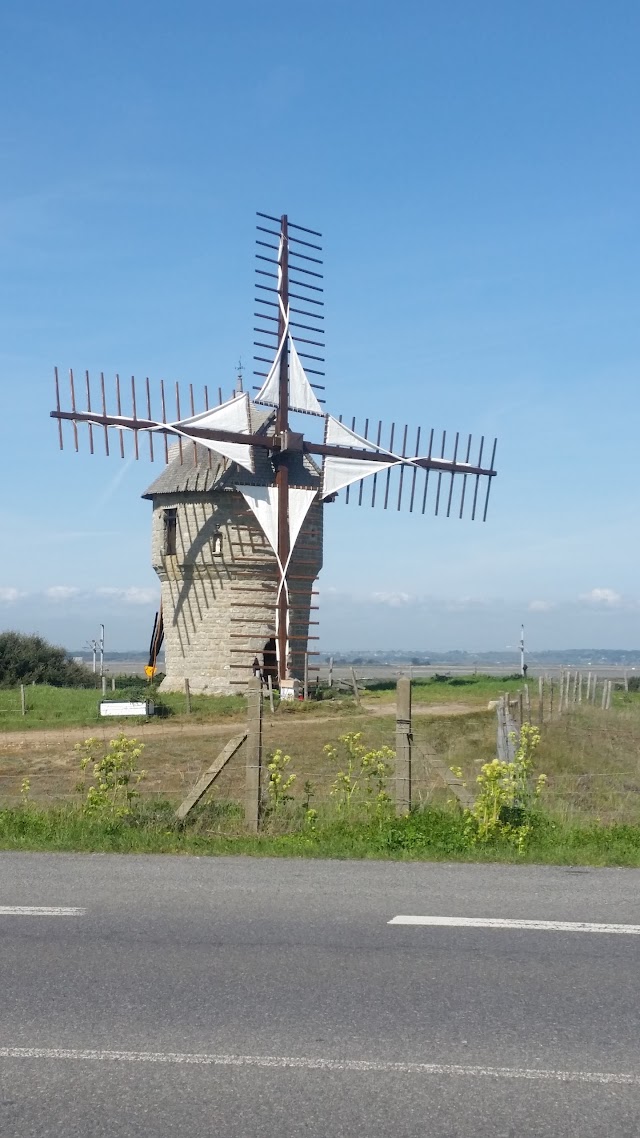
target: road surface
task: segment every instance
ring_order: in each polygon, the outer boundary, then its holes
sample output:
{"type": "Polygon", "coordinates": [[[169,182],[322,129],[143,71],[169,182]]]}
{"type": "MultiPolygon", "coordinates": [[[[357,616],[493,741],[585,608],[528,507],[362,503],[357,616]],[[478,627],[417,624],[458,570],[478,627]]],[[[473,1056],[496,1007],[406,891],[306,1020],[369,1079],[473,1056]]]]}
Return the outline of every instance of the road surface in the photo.
{"type": "Polygon", "coordinates": [[[640,1131],[640,1059],[638,1041],[638,993],[640,954],[640,871],[282,860],[18,854],[0,854],[0,1134],[5,1138],[146,1138],[263,1136],[485,1138],[634,1138],[640,1131]]]}

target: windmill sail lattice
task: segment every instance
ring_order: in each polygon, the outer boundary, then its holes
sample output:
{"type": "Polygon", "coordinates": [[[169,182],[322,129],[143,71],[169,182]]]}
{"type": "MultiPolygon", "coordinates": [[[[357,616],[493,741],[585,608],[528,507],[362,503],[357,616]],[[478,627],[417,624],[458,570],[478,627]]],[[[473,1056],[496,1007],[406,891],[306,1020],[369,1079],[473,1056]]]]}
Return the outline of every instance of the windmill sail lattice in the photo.
{"type": "Polygon", "coordinates": [[[153,413],[149,379],[145,381],[143,399],[139,398],[134,379],[125,386],[116,375],[114,408],[108,411],[104,378],[101,374],[97,400],[87,371],[84,378],[86,410],[77,407],[75,376],[70,372],[70,410],[61,409],[59,377],[55,369],[56,409],[50,413],[58,420],[61,448],[65,421],[71,424],[75,449],[79,447],[79,429],[86,424],[91,453],[100,433],[109,454],[109,429],[118,431],[120,454],[125,457],[125,437],[132,438],[135,457],[139,458],[139,434],[146,434],[150,459],[157,457],[158,432],[163,438],[165,463],[169,458],[167,439],[176,439],[180,462],[199,462],[205,453],[209,467],[220,462],[217,477],[222,488],[236,490],[262,531],[278,565],[274,599],[274,623],[280,682],[290,678],[292,643],[290,612],[297,585],[291,577],[292,559],[310,511],[344,491],[344,500],[425,513],[430,505],[436,513],[486,519],[497,445],[493,441],[489,463],[484,461],[485,441],[482,437],[475,457],[471,436],[453,435],[451,450],[447,451],[447,435],[415,433],[392,425],[384,443],[382,425],[365,420],[360,431],[324,410],[324,323],[320,234],[271,215],[258,214],[256,289],[256,375],[260,382],[253,399],[240,390],[224,403],[218,388],[218,405],[210,405],[208,388],[203,389],[202,410],[196,412],[194,389],[189,384],[187,401],[176,384],[168,414],[168,392],[161,381],[159,391],[160,415],[153,413]],[[323,442],[317,442],[290,428],[290,413],[325,417],[323,442]]]}

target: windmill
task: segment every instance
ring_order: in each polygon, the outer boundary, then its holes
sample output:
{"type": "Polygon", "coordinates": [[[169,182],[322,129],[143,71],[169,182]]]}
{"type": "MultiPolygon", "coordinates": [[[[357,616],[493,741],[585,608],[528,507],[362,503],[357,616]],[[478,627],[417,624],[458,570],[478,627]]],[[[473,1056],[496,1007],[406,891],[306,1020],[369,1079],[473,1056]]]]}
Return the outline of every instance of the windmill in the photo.
{"type": "MultiPolygon", "coordinates": [[[[321,233],[260,212],[257,225],[256,337],[255,374],[260,382],[252,399],[243,389],[240,376],[232,397],[210,406],[208,388],[204,388],[204,409],[196,412],[193,385],[189,385],[189,414],[184,416],[185,399],[175,384],[175,415],[167,415],[167,392],[160,382],[161,417],[154,417],[148,378],[140,401],[133,377],[126,397],[118,375],[115,381],[115,412],[107,410],[104,374],[100,375],[100,395],[96,404],[87,371],[84,378],[86,409],[77,407],[74,374],[70,372],[70,410],[61,410],[59,375],[55,369],[56,409],[50,413],[58,422],[60,448],[63,444],[63,422],[71,422],[75,449],[79,450],[79,428],[86,423],[90,453],[94,453],[95,433],[102,434],[106,453],[110,454],[110,428],[118,432],[120,456],[125,457],[125,436],[130,435],[136,459],[140,454],[139,434],[146,434],[151,461],[155,458],[154,439],[163,435],[166,470],[147,492],[162,524],[158,557],[154,560],[171,613],[159,612],[152,638],[152,653],[156,653],[163,634],[181,618],[194,577],[188,556],[177,549],[178,507],[192,510],[184,522],[189,550],[209,548],[208,526],[218,542],[222,528],[236,529],[223,550],[223,572],[213,553],[208,562],[209,596],[204,585],[195,607],[204,621],[207,609],[220,614],[225,582],[233,581],[234,604],[252,610],[227,619],[245,622],[236,634],[218,620],[218,640],[243,639],[243,645],[228,647],[241,657],[224,665],[240,672],[228,685],[247,683],[260,639],[268,635],[274,657],[274,678],[283,689],[299,677],[309,638],[312,586],[322,563],[322,506],[344,491],[345,502],[415,511],[486,519],[495,461],[495,439],[487,462],[484,436],[472,460],[472,437],[455,433],[447,448],[447,436],[391,425],[389,434],[367,417],[361,430],[324,410],[324,330],[321,233]],[[314,419],[322,425],[321,441],[306,436],[300,427],[314,419]],[[310,550],[305,573],[293,572],[305,549],[310,550]],[[208,508],[215,498],[215,526],[210,513],[197,513],[196,507],[208,508]],[[243,588],[251,593],[248,602],[236,599],[243,588]],[[265,594],[258,612],[257,584],[265,594]]],[[[183,654],[182,670],[189,666],[182,633],[170,651],[167,640],[167,674],[171,673],[171,655],[183,654]]],[[[192,614],[193,638],[197,638],[197,619],[192,614]]]]}

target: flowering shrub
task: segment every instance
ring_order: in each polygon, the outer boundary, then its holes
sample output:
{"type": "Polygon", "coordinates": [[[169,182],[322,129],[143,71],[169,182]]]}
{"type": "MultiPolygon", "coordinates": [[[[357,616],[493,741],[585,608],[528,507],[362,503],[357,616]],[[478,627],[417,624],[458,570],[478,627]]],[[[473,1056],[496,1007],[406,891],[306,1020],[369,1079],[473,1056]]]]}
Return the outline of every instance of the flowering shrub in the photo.
{"type": "Polygon", "coordinates": [[[75,750],[81,755],[80,764],[83,773],[91,766],[92,783],[86,789],[86,782],[80,782],[76,789],[81,793],[87,791],[83,809],[85,813],[102,815],[119,818],[130,814],[133,801],[139,796],[138,785],[146,776],[146,771],[137,771],[136,766],[145,745],[120,733],[117,738],[110,740],[107,751],[103,752],[102,745],[98,739],[91,738],[75,745],[75,750]]]}
{"type": "Polygon", "coordinates": [[[497,839],[505,839],[519,850],[523,850],[532,830],[534,805],[546,785],[546,775],[540,774],[534,782],[532,778],[534,753],[540,742],[540,731],[532,725],[525,723],[520,730],[517,749],[511,762],[496,759],[483,765],[477,780],[479,792],[473,807],[465,811],[466,826],[465,830],[469,844],[488,843],[497,839]]]}
{"type": "Polygon", "coordinates": [[[267,788],[269,808],[275,813],[294,797],[289,792],[296,778],[296,773],[287,774],[286,769],[291,761],[291,757],[278,748],[269,757],[267,764],[268,779],[267,788]]]}
{"type": "MultiPolygon", "coordinates": [[[[385,816],[390,812],[392,801],[386,789],[391,770],[391,764],[396,754],[387,746],[369,751],[361,741],[362,732],[344,734],[338,738],[342,746],[343,756],[346,760],[344,769],[340,770],[332,786],[331,793],[339,812],[350,816],[355,809],[362,808],[370,815],[385,816]]],[[[338,762],[341,756],[337,745],[329,744],[324,747],[324,751],[332,762],[338,762]]]]}

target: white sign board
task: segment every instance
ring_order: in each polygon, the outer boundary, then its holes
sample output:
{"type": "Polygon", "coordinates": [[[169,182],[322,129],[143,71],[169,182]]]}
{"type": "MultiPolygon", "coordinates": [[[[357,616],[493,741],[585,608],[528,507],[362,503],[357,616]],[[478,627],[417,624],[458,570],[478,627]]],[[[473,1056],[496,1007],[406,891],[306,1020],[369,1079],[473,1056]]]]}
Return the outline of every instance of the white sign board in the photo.
{"type": "Polygon", "coordinates": [[[285,679],[280,682],[280,697],[281,701],[298,699],[301,691],[301,685],[299,680],[295,679],[289,680],[285,679]]]}
{"type": "Polygon", "coordinates": [[[144,717],[153,715],[154,711],[154,705],[152,701],[101,701],[100,706],[100,716],[113,716],[117,717],[128,716],[133,716],[144,717]]]}

